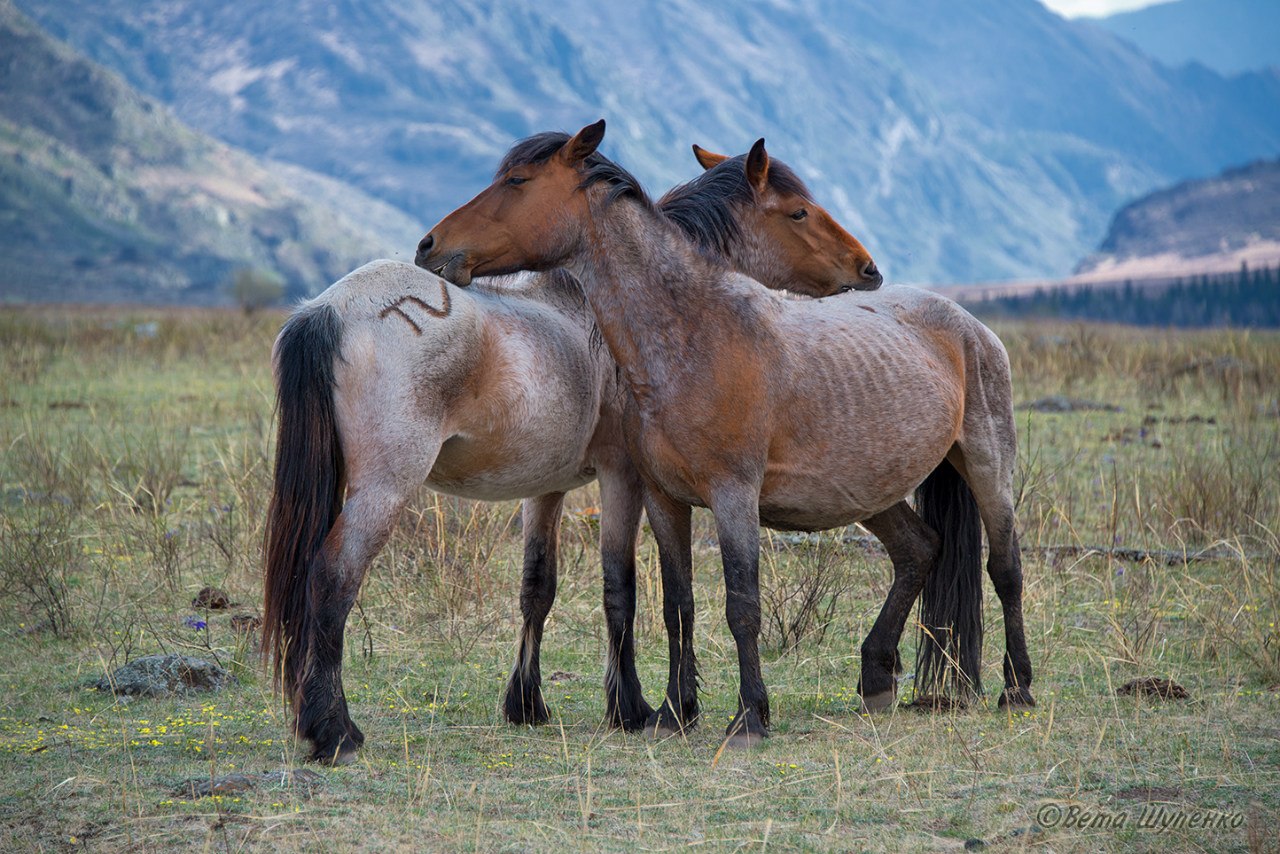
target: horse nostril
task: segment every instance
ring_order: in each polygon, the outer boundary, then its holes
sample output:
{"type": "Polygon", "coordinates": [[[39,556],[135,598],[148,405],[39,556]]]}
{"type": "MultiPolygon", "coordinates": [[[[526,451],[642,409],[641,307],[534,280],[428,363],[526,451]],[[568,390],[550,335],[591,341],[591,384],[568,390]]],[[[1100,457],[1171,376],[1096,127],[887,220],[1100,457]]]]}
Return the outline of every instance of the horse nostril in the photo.
{"type": "Polygon", "coordinates": [[[425,256],[430,252],[434,244],[434,238],[432,234],[428,233],[422,239],[419,243],[417,249],[419,256],[425,256]]]}
{"type": "Polygon", "coordinates": [[[864,279],[872,280],[881,276],[874,261],[868,261],[866,265],[862,268],[861,273],[864,279]]]}

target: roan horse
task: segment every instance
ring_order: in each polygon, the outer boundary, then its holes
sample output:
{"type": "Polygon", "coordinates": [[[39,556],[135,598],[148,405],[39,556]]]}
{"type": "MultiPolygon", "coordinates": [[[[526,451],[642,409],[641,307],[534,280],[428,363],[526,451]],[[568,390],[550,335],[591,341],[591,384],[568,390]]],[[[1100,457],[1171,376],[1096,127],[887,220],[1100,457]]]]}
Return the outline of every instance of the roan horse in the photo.
{"type": "Polygon", "coordinates": [[[961,688],[979,691],[981,523],[991,544],[988,570],[1004,609],[1006,650],[1001,704],[1034,705],[1021,606],[1022,577],[1011,490],[1016,441],[1007,355],[995,335],[948,299],[906,287],[818,302],[785,299],[691,252],[627,172],[595,153],[604,133],[604,120],[584,128],[545,162],[501,168],[493,184],[438,224],[422,241],[417,263],[464,282],[472,275],[562,267],[581,279],[588,303],[631,393],[624,429],[645,484],[645,507],[659,547],[668,627],[673,654],[666,700],[651,725],[659,733],[677,729],[697,717],[696,668],[692,650],[690,507],[708,506],[714,514],[725,576],[727,621],[736,642],[740,674],[739,709],[726,733],[731,746],[749,746],[768,734],[769,705],[759,663],[759,525],[796,530],[824,530],[862,520],[885,543],[896,572],[886,602],[862,646],[861,694],[867,708],[892,705],[898,642],[912,604],[924,588],[923,626],[936,640],[922,646],[926,678],[957,658],[961,688]],[[902,499],[919,484],[923,520],[902,499]]]}
{"type": "MultiPolygon", "coordinates": [[[[538,723],[549,719],[540,688],[539,652],[544,622],[555,595],[558,528],[565,492],[599,477],[602,503],[601,543],[608,642],[606,689],[609,725],[636,731],[651,717],[634,668],[635,548],[641,510],[641,484],[624,448],[621,433],[622,392],[613,360],[594,340],[594,324],[578,283],[562,271],[536,276],[517,287],[494,284],[462,289],[416,267],[385,261],[361,267],[297,310],[280,333],[274,351],[279,415],[274,491],[268,520],[263,649],[274,656],[274,674],[292,703],[295,732],[312,743],[315,760],[346,762],[364,739],[350,718],[340,680],[344,624],[371,560],[384,545],[404,504],[423,482],[439,492],[487,500],[522,498],[525,554],[521,601],[525,628],[502,708],[511,722],[538,723]]],[[[727,158],[694,149],[707,172],[665,197],[665,214],[713,265],[743,269],[771,285],[814,296],[880,285],[881,278],[865,249],[822,210],[785,165],[770,161],[761,140],[747,157],[727,158]],[[790,221],[800,209],[809,212],[805,229],[778,229],[775,220],[790,221]]],[[[516,145],[499,171],[537,165],[556,153],[569,136],[545,133],[516,145]]]]}

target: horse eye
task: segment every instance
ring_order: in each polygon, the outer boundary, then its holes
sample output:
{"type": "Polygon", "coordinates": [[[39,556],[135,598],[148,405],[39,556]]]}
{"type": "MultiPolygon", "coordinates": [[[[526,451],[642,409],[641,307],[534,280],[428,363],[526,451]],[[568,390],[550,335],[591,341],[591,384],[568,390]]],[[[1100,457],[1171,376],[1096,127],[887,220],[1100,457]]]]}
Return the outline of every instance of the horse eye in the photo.
{"type": "Polygon", "coordinates": [[[526,177],[514,176],[509,176],[504,183],[510,186],[517,186],[526,183],[528,179],[526,177]]]}
{"type": "Polygon", "coordinates": [[[808,215],[808,210],[802,208],[790,214],[790,218],[797,222],[805,219],[808,215]]]}

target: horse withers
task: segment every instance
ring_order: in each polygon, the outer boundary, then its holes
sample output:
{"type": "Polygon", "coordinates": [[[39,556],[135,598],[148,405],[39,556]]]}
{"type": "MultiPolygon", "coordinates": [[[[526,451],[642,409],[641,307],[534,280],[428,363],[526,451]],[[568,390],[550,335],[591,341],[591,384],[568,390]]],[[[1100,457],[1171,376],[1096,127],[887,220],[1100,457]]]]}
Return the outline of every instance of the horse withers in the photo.
{"type": "MultiPolygon", "coordinates": [[[[896,572],[887,600],[862,646],[861,694],[869,709],[893,704],[898,641],[915,598],[925,591],[924,621],[942,641],[925,661],[957,658],[965,690],[980,690],[980,551],[972,539],[980,519],[990,543],[988,570],[1004,609],[1006,646],[1001,704],[1034,705],[1022,613],[1022,577],[1012,493],[1016,438],[1007,355],[996,336],[949,299],[902,286],[823,302],[788,300],[707,260],[674,239],[672,227],[624,170],[597,153],[605,122],[585,127],[544,162],[501,169],[492,186],[440,222],[424,240],[419,263],[464,281],[481,271],[564,268],[581,280],[591,310],[632,394],[627,420],[627,444],[646,484],[646,510],[659,547],[668,620],[691,624],[692,610],[680,612],[691,576],[690,507],[710,507],[715,518],[726,582],[726,614],[739,659],[739,709],[726,733],[731,745],[748,746],[767,735],[770,708],[759,664],[759,526],[814,531],[862,521],[886,544],[896,572]],[[927,523],[902,500],[917,486],[927,523]]],[[[666,700],[650,724],[658,732],[678,729],[698,713],[690,633],[675,644],[666,700]]]]}

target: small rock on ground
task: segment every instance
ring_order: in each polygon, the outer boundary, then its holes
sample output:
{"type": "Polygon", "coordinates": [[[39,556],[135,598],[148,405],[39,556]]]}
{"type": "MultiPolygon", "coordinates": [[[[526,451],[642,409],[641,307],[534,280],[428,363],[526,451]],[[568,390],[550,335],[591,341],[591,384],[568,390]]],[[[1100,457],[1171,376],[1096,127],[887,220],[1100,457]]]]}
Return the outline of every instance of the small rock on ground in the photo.
{"type": "Polygon", "coordinates": [[[210,586],[206,586],[199,591],[192,601],[192,607],[196,609],[215,610],[223,610],[229,608],[232,604],[227,594],[220,589],[210,586]]]}
{"type": "Polygon", "coordinates": [[[231,683],[234,678],[220,666],[207,660],[178,654],[145,656],[135,659],[99,680],[94,686],[99,690],[117,694],[156,697],[164,697],[201,691],[216,691],[231,683]]]}
{"type": "Polygon", "coordinates": [[[1120,800],[1135,800],[1147,802],[1177,802],[1181,797],[1182,793],[1181,789],[1175,787],[1140,785],[1126,788],[1115,793],[1113,797],[1120,800]]]}
{"type": "Polygon", "coordinates": [[[1053,395],[1020,405],[1019,409],[1048,413],[1066,413],[1080,411],[1096,411],[1119,412],[1123,411],[1121,407],[1100,402],[1073,398],[1063,395],[1053,395]]]}
{"type": "Polygon", "coordinates": [[[547,681],[552,682],[556,682],[572,680],[580,678],[579,675],[575,673],[557,670],[547,677],[547,681]]]}
{"type": "Polygon", "coordinates": [[[230,625],[233,631],[242,634],[250,634],[258,632],[261,627],[261,621],[260,617],[250,614],[236,614],[230,618],[230,625]]]}
{"type": "Polygon", "coordinates": [[[911,702],[902,704],[903,708],[913,709],[928,712],[939,712],[962,711],[968,708],[968,702],[963,698],[937,694],[926,694],[915,697],[911,702]]]}
{"type": "Polygon", "coordinates": [[[259,787],[290,788],[305,797],[310,797],[316,789],[323,784],[323,777],[317,772],[305,769],[281,769],[258,774],[235,773],[214,777],[193,778],[182,782],[172,790],[174,796],[192,800],[213,795],[225,796],[239,794],[259,787]]]}
{"type": "Polygon", "coordinates": [[[1182,686],[1172,680],[1155,677],[1145,677],[1132,680],[1119,688],[1116,693],[1122,696],[1138,695],[1165,700],[1173,699],[1180,700],[1188,699],[1190,695],[1182,686]]]}

